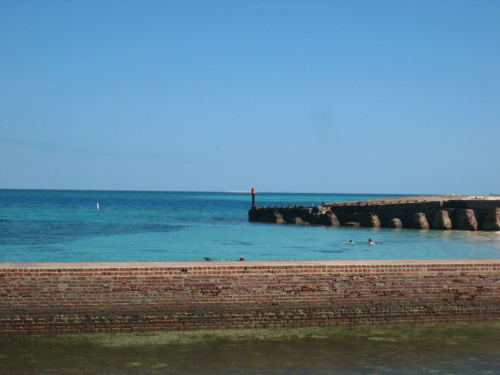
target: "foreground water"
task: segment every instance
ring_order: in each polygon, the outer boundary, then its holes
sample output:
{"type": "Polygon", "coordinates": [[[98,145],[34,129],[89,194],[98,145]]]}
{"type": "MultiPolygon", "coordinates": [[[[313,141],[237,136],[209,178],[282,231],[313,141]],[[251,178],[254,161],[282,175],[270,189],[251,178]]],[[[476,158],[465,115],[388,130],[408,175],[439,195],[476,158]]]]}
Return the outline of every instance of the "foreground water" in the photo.
{"type": "Polygon", "coordinates": [[[500,370],[500,322],[470,322],[472,323],[403,324],[368,326],[249,330],[176,332],[106,333],[15,336],[9,335],[0,335],[0,374],[232,374],[497,374],[500,370]]]}
{"type": "MultiPolygon", "coordinates": [[[[500,242],[478,233],[463,231],[404,230],[361,228],[278,225],[248,222],[248,210],[251,204],[250,193],[154,192],[24,190],[0,190],[0,262],[29,261],[154,261],[200,260],[209,255],[214,260],[235,260],[242,255],[248,260],[291,259],[385,259],[494,258],[500,257],[500,242]],[[366,241],[371,237],[382,244],[370,247],[366,241]],[[353,240],[357,245],[344,245],[347,240],[353,240]]],[[[257,205],[272,205],[291,204],[306,205],[385,197],[389,195],[301,194],[257,193],[257,205]]]]}

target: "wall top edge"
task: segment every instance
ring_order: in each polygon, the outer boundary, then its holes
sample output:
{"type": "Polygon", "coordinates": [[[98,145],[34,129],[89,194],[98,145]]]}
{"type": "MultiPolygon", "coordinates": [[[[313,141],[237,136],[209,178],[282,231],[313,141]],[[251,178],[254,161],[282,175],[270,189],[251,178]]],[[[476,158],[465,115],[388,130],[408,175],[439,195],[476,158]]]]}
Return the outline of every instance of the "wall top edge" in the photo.
{"type": "Polygon", "coordinates": [[[486,259],[488,258],[472,258],[470,259],[415,259],[393,260],[276,260],[254,261],[214,261],[210,262],[202,261],[143,261],[135,262],[131,261],[117,262],[0,262],[0,269],[104,269],[157,268],[188,268],[199,267],[208,268],[229,267],[234,268],[253,267],[314,266],[346,266],[401,265],[409,266],[414,265],[461,265],[496,264],[500,265],[500,258],[486,259]]]}

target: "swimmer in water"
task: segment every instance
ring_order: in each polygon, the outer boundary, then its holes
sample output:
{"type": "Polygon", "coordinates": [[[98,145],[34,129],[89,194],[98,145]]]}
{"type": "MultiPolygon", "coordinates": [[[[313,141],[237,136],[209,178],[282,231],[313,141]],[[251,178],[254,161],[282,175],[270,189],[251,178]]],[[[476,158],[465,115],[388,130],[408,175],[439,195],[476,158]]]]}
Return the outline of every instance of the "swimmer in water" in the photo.
{"type": "Polygon", "coordinates": [[[347,241],[349,242],[343,242],[343,244],[354,244],[356,243],[351,240],[347,241]]]}
{"type": "Polygon", "coordinates": [[[369,238],[368,243],[370,245],[377,245],[380,243],[376,243],[371,239],[373,238],[369,238]]]}

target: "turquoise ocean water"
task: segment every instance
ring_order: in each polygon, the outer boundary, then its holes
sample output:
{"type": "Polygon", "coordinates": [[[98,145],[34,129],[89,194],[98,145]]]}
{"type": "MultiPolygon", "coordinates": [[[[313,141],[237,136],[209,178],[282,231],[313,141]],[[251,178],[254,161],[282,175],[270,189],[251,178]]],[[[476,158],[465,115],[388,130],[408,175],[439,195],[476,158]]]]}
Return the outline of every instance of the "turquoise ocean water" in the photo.
{"type": "MultiPolygon", "coordinates": [[[[0,190],[0,262],[27,261],[93,261],[202,260],[207,255],[216,260],[234,260],[243,254],[247,260],[274,259],[364,259],[445,258],[499,258],[500,244],[485,236],[463,231],[429,231],[281,225],[248,222],[247,216],[251,201],[250,193],[149,192],[96,191],[0,190]],[[376,246],[366,245],[369,236],[382,244],[376,246]],[[343,245],[352,238],[357,245],[343,245]]],[[[0,335],[0,374],[365,374],[495,374],[500,368],[499,322],[482,322],[429,324],[400,324],[376,326],[326,327],[287,329],[169,332],[103,333],[36,335],[0,335]]],[[[257,193],[257,205],[305,204],[385,197],[389,195],[299,194],[257,193]]]]}
{"type": "MultiPolygon", "coordinates": [[[[387,229],[283,225],[248,222],[248,211],[251,205],[250,193],[184,192],[91,191],[32,190],[0,190],[0,262],[28,261],[159,261],[202,260],[207,256],[215,260],[235,260],[242,256],[249,260],[292,259],[426,259],[453,258],[500,258],[500,243],[487,236],[466,231],[401,230],[387,229]],[[381,244],[377,246],[366,245],[370,237],[381,244]],[[353,240],[357,245],[343,245],[347,240],[353,240]]],[[[256,205],[318,205],[324,202],[359,200],[393,196],[388,195],[257,193],[256,205]]]]}

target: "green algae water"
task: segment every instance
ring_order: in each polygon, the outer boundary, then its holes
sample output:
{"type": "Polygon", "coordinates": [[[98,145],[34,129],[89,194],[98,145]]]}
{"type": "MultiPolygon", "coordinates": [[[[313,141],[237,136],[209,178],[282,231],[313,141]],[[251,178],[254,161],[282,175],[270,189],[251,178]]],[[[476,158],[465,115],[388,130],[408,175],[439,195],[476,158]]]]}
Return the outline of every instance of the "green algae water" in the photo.
{"type": "Polygon", "coordinates": [[[49,335],[0,335],[0,374],[187,374],[411,374],[497,374],[500,370],[500,322],[469,322],[471,323],[399,324],[365,326],[248,330],[161,332],[65,334],[49,335]]]}
{"type": "MultiPolygon", "coordinates": [[[[467,231],[403,230],[367,228],[280,225],[248,222],[248,211],[251,206],[251,193],[179,192],[16,190],[0,190],[0,262],[73,262],[96,261],[178,261],[201,260],[210,256],[214,261],[235,260],[243,256],[248,260],[367,259],[417,259],[472,258],[500,258],[500,242],[482,234],[467,231]],[[367,238],[372,238],[382,245],[369,247],[367,238]],[[351,239],[357,245],[345,245],[351,239]]],[[[319,205],[323,202],[338,202],[388,197],[393,195],[258,193],[256,197],[256,205],[319,205]]]]}

